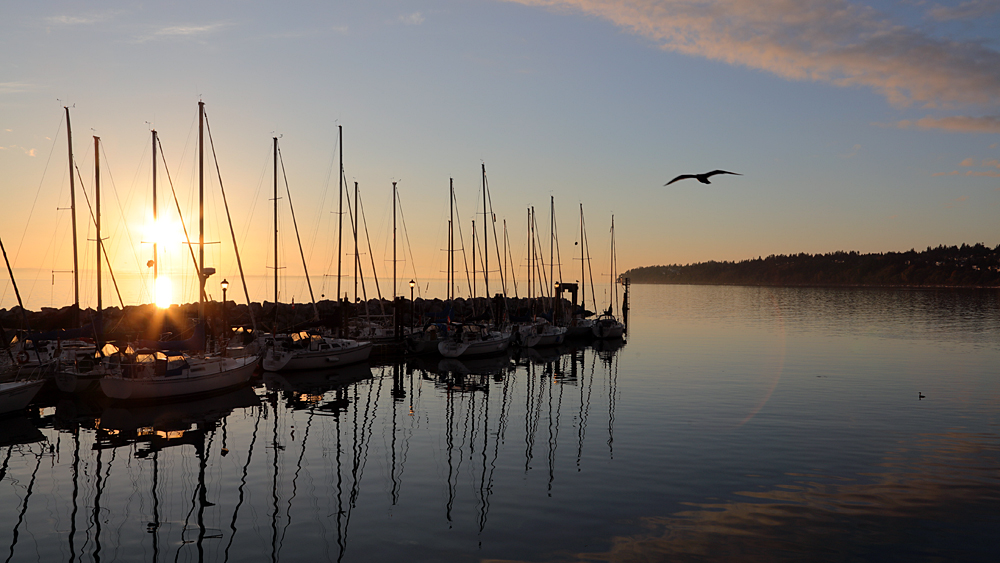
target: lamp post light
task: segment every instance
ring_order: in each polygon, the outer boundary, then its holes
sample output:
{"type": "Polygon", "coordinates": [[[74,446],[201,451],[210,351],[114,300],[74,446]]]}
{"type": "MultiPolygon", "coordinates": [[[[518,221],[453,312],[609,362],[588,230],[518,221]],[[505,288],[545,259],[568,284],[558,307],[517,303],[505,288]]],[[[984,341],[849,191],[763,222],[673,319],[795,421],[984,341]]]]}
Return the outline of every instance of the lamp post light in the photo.
{"type": "Polygon", "coordinates": [[[415,308],[414,299],[414,292],[415,282],[412,278],[409,283],[411,296],[411,332],[415,325],[414,312],[415,308]]]}
{"type": "Polygon", "coordinates": [[[228,347],[229,335],[229,328],[227,312],[227,299],[226,295],[229,283],[225,278],[221,283],[222,294],[223,298],[222,304],[223,336],[224,334],[223,347],[223,354],[225,354],[228,347]]]}

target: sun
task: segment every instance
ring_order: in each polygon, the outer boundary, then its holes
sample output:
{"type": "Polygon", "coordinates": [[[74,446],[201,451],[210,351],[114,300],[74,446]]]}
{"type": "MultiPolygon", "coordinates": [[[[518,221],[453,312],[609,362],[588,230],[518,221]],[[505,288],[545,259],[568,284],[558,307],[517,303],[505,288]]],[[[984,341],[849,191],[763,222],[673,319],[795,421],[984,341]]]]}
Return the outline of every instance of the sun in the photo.
{"type": "Polygon", "coordinates": [[[179,222],[164,218],[157,219],[157,221],[147,224],[145,236],[145,242],[152,243],[157,243],[161,245],[184,242],[185,238],[182,227],[179,222]]]}
{"type": "Polygon", "coordinates": [[[173,291],[171,279],[167,277],[159,277],[154,281],[155,291],[155,301],[158,308],[169,308],[173,301],[173,291]]]}

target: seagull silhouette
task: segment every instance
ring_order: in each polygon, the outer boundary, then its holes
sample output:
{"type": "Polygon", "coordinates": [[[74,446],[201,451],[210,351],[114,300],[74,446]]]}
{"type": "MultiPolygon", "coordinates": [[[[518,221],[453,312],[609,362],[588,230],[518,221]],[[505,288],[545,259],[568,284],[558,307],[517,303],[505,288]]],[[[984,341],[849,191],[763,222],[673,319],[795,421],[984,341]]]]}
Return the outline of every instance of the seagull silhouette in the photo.
{"type": "Polygon", "coordinates": [[[720,170],[716,170],[702,174],[697,174],[693,175],[687,174],[678,176],[663,186],[666,186],[683,179],[695,179],[704,184],[708,184],[712,183],[707,179],[713,175],[722,174],[742,175],[742,174],[720,170]]]}

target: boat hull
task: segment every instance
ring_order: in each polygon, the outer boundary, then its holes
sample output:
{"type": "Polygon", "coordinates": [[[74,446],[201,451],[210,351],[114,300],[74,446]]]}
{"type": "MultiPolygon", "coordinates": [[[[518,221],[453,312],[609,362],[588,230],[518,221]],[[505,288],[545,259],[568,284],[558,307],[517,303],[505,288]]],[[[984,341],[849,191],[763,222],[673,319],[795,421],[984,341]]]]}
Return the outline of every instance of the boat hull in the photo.
{"type": "Polygon", "coordinates": [[[483,340],[469,341],[458,341],[451,339],[443,341],[438,344],[438,350],[441,355],[447,358],[461,358],[480,356],[495,354],[505,351],[509,347],[510,341],[509,334],[499,333],[497,337],[483,340]]]}
{"type": "Polygon", "coordinates": [[[239,386],[248,382],[256,367],[256,357],[230,358],[219,357],[203,359],[192,364],[192,368],[181,374],[168,376],[126,377],[119,375],[109,375],[100,380],[101,389],[108,398],[120,400],[147,400],[198,395],[239,386]]]}
{"type": "Polygon", "coordinates": [[[262,359],[261,364],[264,370],[273,372],[284,371],[317,370],[366,361],[370,356],[373,346],[372,342],[358,342],[356,346],[351,346],[335,351],[324,350],[314,351],[276,351],[272,349],[267,351],[262,359]]]}
{"type": "Polygon", "coordinates": [[[34,398],[44,384],[45,380],[31,380],[29,381],[15,381],[0,383],[0,414],[10,413],[24,409],[34,398]]]}

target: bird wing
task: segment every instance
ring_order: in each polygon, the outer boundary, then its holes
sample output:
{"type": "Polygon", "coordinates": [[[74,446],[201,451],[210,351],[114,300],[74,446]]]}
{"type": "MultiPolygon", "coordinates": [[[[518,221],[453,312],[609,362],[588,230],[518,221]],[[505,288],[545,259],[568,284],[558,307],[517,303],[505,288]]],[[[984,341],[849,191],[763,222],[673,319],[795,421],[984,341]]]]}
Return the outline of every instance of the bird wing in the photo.
{"type": "Polygon", "coordinates": [[[742,175],[742,174],[727,171],[721,170],[714,170],[703,175],[706,177],[708,177],[719,174],[723,174],[742,175]]]}
{"type": "Polygon", "coordinates": [[[680,180],[685,179],[692,179],[697,177],[693,175],[680,175],[670,181],[666,184],[664,184],[664,186],[669,185],[680,180]]]}

